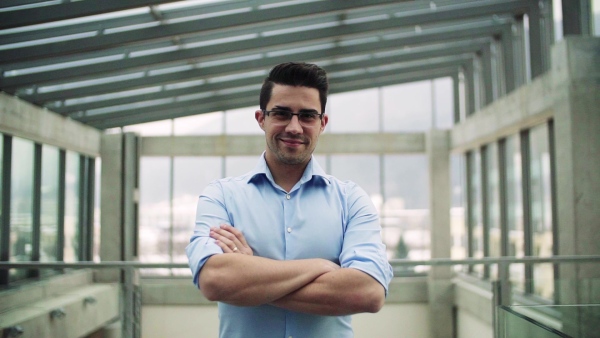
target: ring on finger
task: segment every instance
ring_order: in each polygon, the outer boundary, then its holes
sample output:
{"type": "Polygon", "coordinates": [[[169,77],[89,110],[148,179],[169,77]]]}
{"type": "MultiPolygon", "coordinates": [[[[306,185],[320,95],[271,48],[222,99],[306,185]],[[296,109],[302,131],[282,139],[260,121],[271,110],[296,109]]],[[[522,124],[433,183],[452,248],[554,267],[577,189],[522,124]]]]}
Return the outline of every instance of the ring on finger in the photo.
{"type": "Polygon", "coordinates": [[[233,249],[233,252],[237,252],[238,250],[237,246],[236,248],[235,246],[233,249]]]}

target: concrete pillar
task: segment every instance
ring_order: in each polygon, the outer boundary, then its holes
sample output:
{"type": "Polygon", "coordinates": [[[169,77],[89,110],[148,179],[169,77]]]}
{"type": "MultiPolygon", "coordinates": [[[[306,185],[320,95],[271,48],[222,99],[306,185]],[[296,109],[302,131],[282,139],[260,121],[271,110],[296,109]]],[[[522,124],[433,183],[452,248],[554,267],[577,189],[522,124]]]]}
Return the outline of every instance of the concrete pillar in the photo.
{"type": "MultiPolygon", "coordinates": [[[[137,192],[139,155],[138,144],[138,137],[131,133],[103,135],[101,142],[101,157],[102,161],[101,180],[101,209],[100,220],[101,224],[100,257],[102,261],[133,261],[137,259],[137,192]]],[[[138,299],[139,291],[138,271],[133,269],[116,270],[102,270],[97,273],[96,280],[102,282],[119,282],[122,286],[122,301],[121,328],[123,337],[139,337],[140,310],[135,308],[139,303],[138,299]]]]}
{"type": "MultiPolygon", "coordinates": [[[[553,64],[552,71],[554,92],[558,94],[554,108],[556,187],[557,213],[556,217],[558,254],[563,255],[600,255],[600,131],[600,38],[568,37],[553,49],[553,64]]],[[[600,289],[600,265],[596,263],[583,263],[579,264],[561,264],[557,283],[558,303],[568,305],[598,303],[598,296],[600,289]]],[[[565,333],[576,337],[593,336],[600,332],[599,310],[591,313],[590,307],[581,306],[576,308],[570,307],[571,311],[563,313],[563,326],[565,333]]]]}
{"type": "MultiPolygon", "coordinates": [[[[429,164],[429,172],[431,240],[430,244],[431,258],[449,258],[451,250],[450,217],[451,196],[450,171],[450,136],[447,130],[430,130],[426,136],[426,147],[429,164]]],[[[428,278],[428,294],[432,337],[438,338],[445,337],[454,337],[455,330],[454,326],[453,309],[454,298],[452,278],[452,268],[448,266],[432,266],[428,278]]]]}

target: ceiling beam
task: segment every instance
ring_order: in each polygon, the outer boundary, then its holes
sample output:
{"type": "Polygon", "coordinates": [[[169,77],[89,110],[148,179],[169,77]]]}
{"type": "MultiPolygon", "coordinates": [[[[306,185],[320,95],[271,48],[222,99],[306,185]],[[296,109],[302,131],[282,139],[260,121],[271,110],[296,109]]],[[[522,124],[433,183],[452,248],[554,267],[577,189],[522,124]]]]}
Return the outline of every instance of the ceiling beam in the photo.
{"type": "MultiPolygon", "coordinates": [[[[368,1],[356,0],[346,0],[341,2],[331,1],[293,5],[259,10],[255,9],[250,12],[245,12],[207,18],[198,20],[159,25],[145,28],[104,35],[101,30],[97,36],[9,49],[0,51],[0,59],[3,63],[20,62],[27,60],[48,58],[53,56],[66,55],[97,50],[104,50],[124,45],[157,40],[167,40],[173,37],[202,33],[218,30],[226,31],[249,25],[260,25],[286,19],[297,19],[308,16],[337,13],[342,11],[393,3],[397,3],[397,0],[372,0],[368,1]]],[[[239,2],[238,7],[248,7],[247,2],[239,2]]],[[[299,22],[289,26],[303,24],[299,22]]]]}
{"type": "MultiPolygon", "coordinates": [[[[233,99],[219,103],[215,102],[193,105],[175,110],[168,110],[153,112],[141,115],[134,115],[109,118],[86,123],[99,129],[104,129],[117,127],[134,124],[158,121],[167,119],[183,117],[212,112],[229,110],[252,106],[258,107],[258,97],[257,93],[250,93],[250,95],[233,99]]],[[[427,80],[444,77],[449,77],[457,73],[456,67],[434,69],[424,72],[408,73],[404,75],[392,75],[376,78],[378,79],[368,79],[361,82],[356,81],[350,84],[345,84],[342,91],[333,90],[332,94],[344,92],[385,86],[411,82],[427,80]]]]}
{"type": "MultiPolygon", "coordinates": [[[[368,50],[372,53],[367,54],[363,54],[360,61],[347,62],[329,65],[324,67],[328,72],[342,71],[346,69],[373,67],[392,62],[404,62],[416,60],[424,60],[432,58],[445,57],[470,53],[475,53],[483,48],[484,44],[481,40],[474,40],[467,43],[459,44],[443,44],[432,46],[434,48],[419,48],[408,50],[401,49],[394,51],[388,51],[387,55],[376,56],[377,50],[368,50]]],[[[84,102],[80,104],[64,105],[65,100],[59,101],[60,105],[43,105],[50,110],[64,114],[69,112],[89,110],[106,106],[108,101],[112,105],[116,105],[127,104],[139,101],[153,100],[163,98],[194,94],[204,91],[213,91],[225,89],[234,86],[239,87],[263,82],[264,74],[256,77],[236,79],[214,83],[204,83],[194,86],[170,90],[163,90],[140,94],[137,95],[133,94],[117,98],[112,98],[107,95],[104,99],[93,102],[84,102]]],[[[336,58],[343,58],[345,55],[337,53],[336,58]]],[[[320,59],[320,62],[328,62],[328,59],[320,59]]],[[[265,63],[265,68],[259,68],[266,71],[267,66],[265,63]]]]}
{"type": "MultiPolygon", "coordinates": [[[[400,46],[412,46],[443,41],[454,41],[464,39],[473,39],[502,34],[504,26],[509,24],[490,21],[485,23],[462,25],[449,29],[426,29],[419,33],[409,34],[393,39],[366,42],[358,45],[335,46],[331,49],[321,49],[317,51],[283,55],[279,57],[273,57],[250,61],[245,64],[240,62],[221,66],[189,69],[182,72],[172,73],[153,76],[145,76],[123,81],[87,86],[49,93],[45,93],[29,95],[25,93],[18,93],[21,97],[38,102],[50,101],[54,98],[73,96],[78,97],[148,86],[211,76],[220,73],[229,73],[237,71],[248,71],[250,66],[256,69],[269,68],[278,63],[291,60],[308,60],[326,57],[335,57],[339,55],[348,55],[372,49],[377,50],[381,48],[396,48],[400,46]]],[[[45,79],[52,80],[61,79],[64,84],[65,75],[58,71],[52,71],[43,78],[36,77],[34,73],[27,79],[28,85],[35,84],[39,86],[43,85],[45,79]]],[[[263,44],[271,47],[275,50],[261,50],[264,56],[270,51],[274,51],[284,48],[276,46],[272,39],[264,38],[263,44]]],[[[224,47],[220,45],[220,48],[206,48],[206,53],[211,53],[212,49],[223,51],[224,47]]],[[[230,50],[239,46],[240,42],[228,44],[230,50]]],[[[1,86],[5,91],[12,92],[6,87],[12,87],[7,84],[1,86]]],[[[215,50],[215,56],[220,55],[215,50]]],[[[249,42],[248,47],[253,45],[249,42]]],[[[253,42],[258,44],[258,40],[253,42]]],[[[82,71],[86,68],[82,67],[82,71]]]]}
{"type": "MultiPolygon", "coordinates": [[[[141,116],[146,115],[151,116],[156,113],[169,114],[169,111],[181,109],[192,108],[197,105],[204,105],[208,104],[212,107],[214,104],[230,102],[241,96],[254,96],[257,104],[258,94],[263,77],[255,78],[257,86],[253,86],[243,87],[234,93],[222,95],[215,94],[203,98],[183,101],[178,101],[175,99],[162,103],[149,101],[140,103],[140,108],[124,109],[121,107],[116,106],[114,112],[100,113],[91,112],[94,115],[70,115],[70,117],[84,123],[94,124],[90,122],[135,115],[141,116]]],[[[331,93],[337,93],[337,87],[343,88],[354,82],[362,82],[372,87],[376,86],[379,77],[387,77],[426,72],[432,69],[451,68],[458,70],[459,67],[472,58],[468,56],[459,56],[454,58],[424,61],[415,66],[398,64],[384,65],[388,67],[374,67],[370,69],[356,68],[358,74],[335,76],[335,73],[330,73],[330,83],[331,93]]]]}
{"type": "Polygon", "coordinates": [[[11,11],[0,12],[0,29],[5,29],[45,23],[82,17],[130,9],[179,1],[181,0],[129,0],[125,1],[119,0],[90,0],[86,1],[65,2],[46,6],[42,6],[11,11]]]}

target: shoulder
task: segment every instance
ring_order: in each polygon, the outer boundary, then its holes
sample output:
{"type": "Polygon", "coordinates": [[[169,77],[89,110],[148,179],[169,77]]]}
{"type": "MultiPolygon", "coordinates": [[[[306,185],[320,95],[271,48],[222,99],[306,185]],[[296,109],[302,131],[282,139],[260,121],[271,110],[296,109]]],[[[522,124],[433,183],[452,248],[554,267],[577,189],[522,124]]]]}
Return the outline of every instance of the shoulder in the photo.
{"type": "Polygon", "coordinates": [[[205,189],[203,194],[218,192],[231,191],[238,191],[245,188],[245,187],[249,186],[248,182],[252,177],[254,173],[250,172],[243,175],[235,177],[229,177],[212,180],[205,189]]]}

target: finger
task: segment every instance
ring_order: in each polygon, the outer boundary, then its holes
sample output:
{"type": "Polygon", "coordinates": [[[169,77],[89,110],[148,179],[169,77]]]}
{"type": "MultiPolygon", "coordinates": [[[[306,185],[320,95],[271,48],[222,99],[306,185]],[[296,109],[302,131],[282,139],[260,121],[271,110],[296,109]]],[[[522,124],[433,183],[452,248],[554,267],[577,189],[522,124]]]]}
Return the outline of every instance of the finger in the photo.
{"type": "Polygon", "coordinates": [[[245,237],[241,231],[234,227],[230,225],[226,224],[221,224],[220,228],[229,232],[232,233],[242,246],[246,247],[250,247],[246,241],[245,237]]]}
{"type": "Polygon", "coordinates": [[[242,243],[239,240],[234,234],[229,231],[225,229],[218,228],[213,231],[216,233],[224,239],[225,243],[230,244],[232,249],[235,247],[239,247],[237,248],[243,247],[242,243]]]}
{"type": "MultiPolygon", "coordinates": [[[[221,243],[219,246],[225,251],[230,252],[237,251],[233,249],[238,246],[234,241],[229,238],[228,238],[227,234],[222,231],[218,229],[214,229],[216,230],[211,230],[210,235],[210,237],[221,243]]],[[[233,237],[230,233],[229,236],[233,237]]]]}
{"type": "Polygon", "coordinates": [[[233,250],[226,244],[221,241],[217,240],[215,240],[215,243],[222,249],[224,253],[233,253],[233,250]]]}

